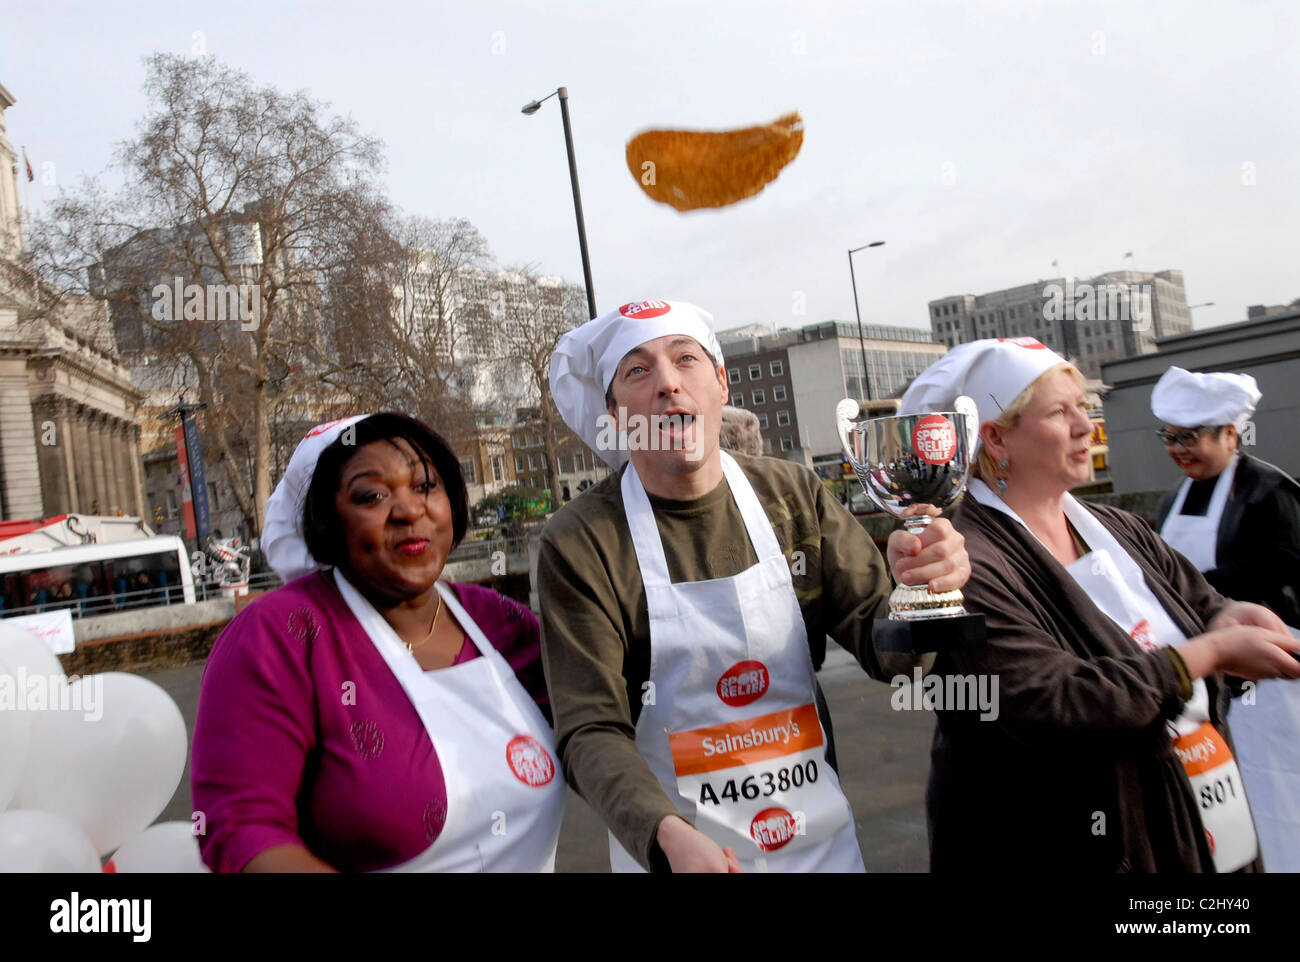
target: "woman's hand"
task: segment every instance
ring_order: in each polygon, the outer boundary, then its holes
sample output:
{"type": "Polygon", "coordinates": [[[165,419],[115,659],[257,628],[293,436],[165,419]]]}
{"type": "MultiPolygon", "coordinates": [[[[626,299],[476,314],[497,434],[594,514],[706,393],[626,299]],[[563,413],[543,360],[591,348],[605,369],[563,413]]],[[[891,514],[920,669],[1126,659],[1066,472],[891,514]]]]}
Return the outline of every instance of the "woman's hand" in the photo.
{"type": "Polygon", "coordinates": [[[1277,631],[1251,624],[1229,624],[1196,637],[1177,647],[1192,677],[1199,678],[1220,671],[1251,681],[1269,678],[1300,679],[1300,662],[1293,653],[1300,650],[1300,643],[1286,631],[1277,631]]]}
{"type": "Polygon", "coordinates": [[[1237,625],[1252,625],[1289,635],[1289,630],[1281,618],[1265,606],[1247,602],[1231,601],[1207,624],[1210,630],[1237,625]]]}
{"type": "Polygon", "coordinates": [[[682,818],[670,815],[660,822],[655,839],[667,858],[673,873],[743,873],[732,848],[721,848],[711,839],[682,818]]]}
{"type": "Polygon", "coordinates": [[[938,509],[928,505],[912,505],[904,515],[930,514],[935,518],[918,537],[900,529],[890,535],[887,547],[888,562],[896,583],[914,586],[928,584],[930,592],[939,593],[960,589],[970,577],[970,562],[964,543],[964,536],[955,530],[950,521],[941,517],[938,509]]]}

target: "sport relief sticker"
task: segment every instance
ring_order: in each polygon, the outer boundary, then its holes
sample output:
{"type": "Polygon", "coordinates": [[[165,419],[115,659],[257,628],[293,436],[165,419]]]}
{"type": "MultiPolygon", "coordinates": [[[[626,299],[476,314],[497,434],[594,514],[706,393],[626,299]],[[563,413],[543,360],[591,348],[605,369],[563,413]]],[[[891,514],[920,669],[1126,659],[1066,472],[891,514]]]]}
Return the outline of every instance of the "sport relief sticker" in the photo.
{"type": "Polygon", "coordinates": [[[1143,619],[1131,630],[1131,636],[1145,651],[1154,651],[1159,647],[1154,639],[1152,630],[1148,619],[1143,619]]]}
{"type": "Polygon", "coordinates": [[[644,300],[639,302],[631,302],[620,307],[620,315],[631,318],[652,318],[660,316],[669,312],[671,308],[667,302],[659,300],[644,300]]]}
{"type": "Polygon", "coordinates": [[[935,465],[943,465],[948,463],[956,453],[957,443],[956,431],[951,421],[942,415],[932,414],[921,418],[916,424],[912,433],[912,449],[925,462],[935,465]]]}
{"type": "Polygon", "coordinates": [[[519,780],[532,787],[543,787],[553,780],[555,772],[555,764],[546,748],[530,735],[520,734],[511,739],[507,746],[507,761],[513,773],[519,780]]]}
{"type": "Polygon", "coordinates": [[[718,696],[726,704],[733,707],[742,707],[756,701],[768,690],[769,678],[767,670],[761,661],[747,660],[736,663],[719,678],[716,687],[718,696]]]}
{"type": "Polygon", "coordinates": [[[1046,349],[1045,345],[1035,338],[1021,336],[1023,337],[1005,338],[998,338],[998,341],[1004,343],[1011,343],[1023,347],[1031,349],[1046,349]]]}
{"type": "Polygon", "coordinates": [[[770,807],[759,812],[751,822],[750,831],[751,837],[761,850],[766,853],[778,850],[790,842],[797,835],[797,825],[794,816],[782,807],[770,807]]]}

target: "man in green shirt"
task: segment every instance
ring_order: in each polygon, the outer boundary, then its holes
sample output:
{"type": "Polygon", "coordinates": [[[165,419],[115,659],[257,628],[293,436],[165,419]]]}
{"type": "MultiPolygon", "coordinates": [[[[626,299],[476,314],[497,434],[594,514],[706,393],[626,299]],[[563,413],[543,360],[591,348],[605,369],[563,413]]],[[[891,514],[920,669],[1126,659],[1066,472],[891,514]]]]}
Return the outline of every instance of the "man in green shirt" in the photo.
{"type": "MultiPolygon", "coordinates": [[[[730,871],[862,871],[851,812],[829,763],[829,720],[820,718],[812,650],[820,661],[827,633],[853,653],[868,673],[882,681],[919,663],[915,656],[881,652],[873,640],[873,621],[886,617],[891,578],[868,535],[807,468],[775,459],[726,455],[719,447],[721,410],[728,397],[727,379],[709,315],[687,303],[645,301],[622,306],[565,335],[552,359],[551,388],[564,421],[618,471],[558,512],[543,533],[538,568],[543,650],[559,748],[568,781],[609,825],[614,870],[730,871]]],[[[895,577],[942,592],[962,587],[970,573],[962,537],[939,518],[918,538],[899,530],[891,536],[888,554],[895,577]]]]}

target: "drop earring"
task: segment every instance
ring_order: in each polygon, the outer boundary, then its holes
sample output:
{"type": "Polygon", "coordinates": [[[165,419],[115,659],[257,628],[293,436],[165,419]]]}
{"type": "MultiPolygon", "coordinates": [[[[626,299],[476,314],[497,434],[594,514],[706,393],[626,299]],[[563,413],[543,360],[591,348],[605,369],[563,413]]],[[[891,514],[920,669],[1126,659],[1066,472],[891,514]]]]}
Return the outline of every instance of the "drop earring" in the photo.
{"type": "Polygon", "coordinates": [[[996,481],[1000,495],[1004,495],[1007,488],[1007,479],[1004,473],[1009,466],[1009,462],[1005,459],[997,461],[997,466],[1000,473],[996,481]]]}

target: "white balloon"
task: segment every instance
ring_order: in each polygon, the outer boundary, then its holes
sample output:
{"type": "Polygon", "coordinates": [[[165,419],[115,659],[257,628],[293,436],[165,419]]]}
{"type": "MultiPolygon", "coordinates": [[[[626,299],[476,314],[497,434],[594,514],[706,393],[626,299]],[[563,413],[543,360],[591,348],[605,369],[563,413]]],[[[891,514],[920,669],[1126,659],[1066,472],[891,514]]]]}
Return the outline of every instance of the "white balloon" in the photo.
{"type": "Polygon", "coordinates": [[[66,686],[64,706],[34,713],[29,758],[13,805],[60,814],[80,826],[101,855],[111,852],[152,823],[171,800],[183,773],[188,749],[185,723],[178,707],[163,688],[143,677],[123,672],[111,672],[79,678],[66,686]]]}
{"type": "Polygon", "coordinates": [[[16,671],[21,668],[29,675],[39,675],[64,680],[65,674],[58,658],[45,642],[33,633],[0,620],[0,661],[16,671]]]}
{"type": "Polygon", "coordinates": [[[181,821],[156,823],[129,840],[114,853],[105,870],[120,873],[205,873],[209,871],[200,856],[197,838],[193,834],[193,823],[181,821]]]}
{"type": "Polygon", "coordinates": [[[29,751],[32,716],[26,709],[26,678],[11,667],[4,658],[0,656],[0,812],[7,807],[15,795],[23,774],[29,751]]]}
{"type": "Polygon", "coordinates": [[[59,659],[45,642],[31,631],[0,620],[0,811],[8,806],[19,807],[16,800],[17,791],[22,782],[25,764],[30,756],[31,730],[34,718],[29,712],[32,707],[46,704],[67,682],[59,659]]]}
{"type": "Polygon", "coordinates": [[[99,858],[92,843],[78,827],[68,820],[52,813],[27,810],[0,811],[0,872],[79,873],[99,873],[101,869],[99,858]]]}

